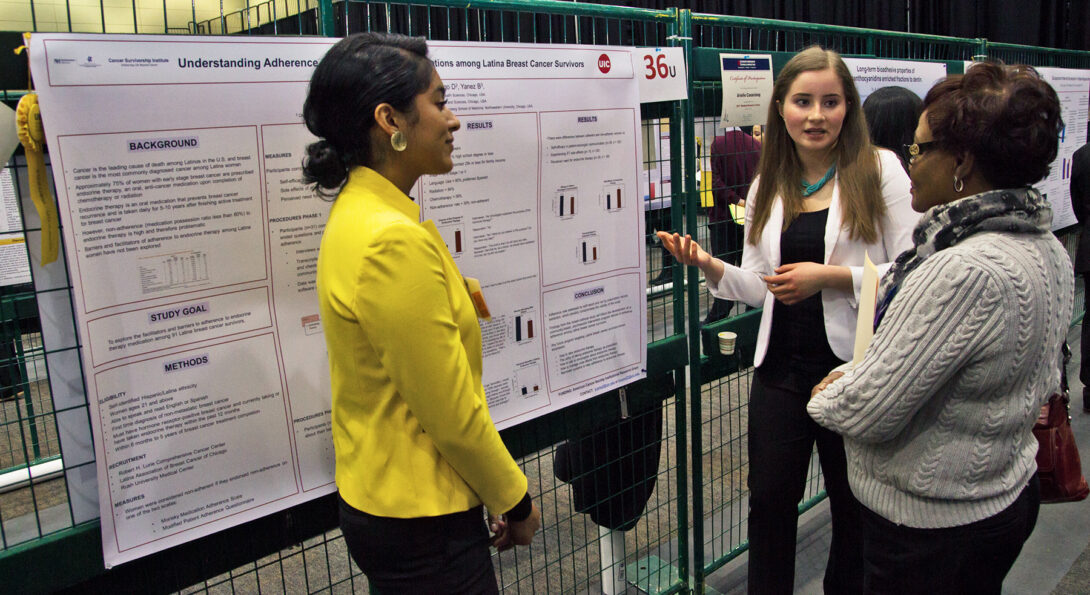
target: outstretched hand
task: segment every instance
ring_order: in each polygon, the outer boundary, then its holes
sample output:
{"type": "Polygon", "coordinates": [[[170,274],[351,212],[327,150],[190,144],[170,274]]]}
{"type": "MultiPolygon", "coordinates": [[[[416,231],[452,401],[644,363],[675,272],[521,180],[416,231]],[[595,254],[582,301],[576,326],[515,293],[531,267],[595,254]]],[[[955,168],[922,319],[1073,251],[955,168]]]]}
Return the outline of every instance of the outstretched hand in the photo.
{"type": "Polygon", "coordinates": [[[711,255],[700,247],[700,245],[687,234],[683,237],[676,233],[660,232],[655,233],[663,245],[674,257],[677,261],[685,265],[703,267],[708,265],[712,259],[711,255]]]}
{"type": "Polygon", "coordinates": [[[724,274],[725,266],[723,262],[715,258],[705,250],[687,234],[683,237],[676,233],[657,232],[657,236],[665,247],[674,257],[677,261],[685,265],[699,267],[704,275],[709,287],[716,286],[724,274]]]}

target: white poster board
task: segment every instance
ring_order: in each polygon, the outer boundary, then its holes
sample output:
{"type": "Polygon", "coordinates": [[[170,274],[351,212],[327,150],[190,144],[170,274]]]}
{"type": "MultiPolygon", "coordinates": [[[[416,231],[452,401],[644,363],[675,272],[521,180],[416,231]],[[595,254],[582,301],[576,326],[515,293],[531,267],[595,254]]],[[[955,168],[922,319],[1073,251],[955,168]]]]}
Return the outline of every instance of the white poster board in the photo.
{"type": "Polygon", "coordinates": [[[843,58],[851,73],[862,101],[879,88],[890,86],[899,86],[908,89],[916,94],[922,99],[933,85],[947,75],[947,65],[944,63],[879,59],[843,58]]]}
{"type": "MultiPolygon", "coordinates": [[[[329,206],[300,183],[304,146],[313,140],[300,120],[310,72],[334,40],[35,34],[31,44],[32,67],[51,150],[90,408],[105,562],[110,567],[279,510],[334,491],[328,367],[315,290],[317,248],[329,206]]],[[[495,318],[484,326],[486,390],[497,425],[513,425],[646,375],[643,221],[634,193],[640,160],[638,90],[628,49],[576,46],[494,46],[445,43],[431,46],[453,110],[462,118],[451,174],[422,180],[415,191],[424,215],[446,232],[464,275],[480,278],[495,318]],[[575,197],[578,210],[561,217],[554,203],[575,197]]]]}

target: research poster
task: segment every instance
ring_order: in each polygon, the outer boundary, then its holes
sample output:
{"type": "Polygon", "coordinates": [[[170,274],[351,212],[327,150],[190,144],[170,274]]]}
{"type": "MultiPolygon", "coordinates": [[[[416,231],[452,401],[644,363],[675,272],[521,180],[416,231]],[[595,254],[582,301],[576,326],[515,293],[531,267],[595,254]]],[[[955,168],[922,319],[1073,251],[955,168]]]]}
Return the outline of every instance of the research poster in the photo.
{"type": "Polygon", "coordinates": [[[11,169],[0,166],[0,286],[22,284],[31,282],[30,266],[27,253],[25,236],[22,232],[22,222],[18,202],[18,198],[11,169]]]}
{"type": "Polygon", "coordinates": [[[947,75],[947,65],[943,62],[930,62],[877,59],[843,58],[851,73],[862,101],[873,92],[882,87],[895,86],[903,87],[915,93],[922,99],[933,85],[947,75]]]}
{"type": "MultiPolygon", "coordinates": [[[[1034,186],[1050,204],[1053,210],[1053,219],[1051,230],[1056,231],[1078,223],[1071,206],[1070,184],[1072,157],[1075,151],[1087,142],[1087,125],[1090,102],[1090,70],[1082,70],[1047,67],[1034,67],[1038,72],[1055,90],[1061,103],[1062,118],[1066,126],[1061,132],[1057,157],[1050,166],[1049,174],[1034,186]]],[[[964,61],[964,67],[966,71],[973,66],[974,62],[964,61]]]]}
{"type": "MultiPolygon", "coordinates": [[[[315,285],[317,250],[329,206],[301,183],[300,165],[306,144],[313,141],[300,119],[310,73],[334,40],[35,34],[31,43],[32,68],[50,146],[90,408],[105,562],[110,567],[334,491],[329,378],[315,285]]],[[[504,428],[646,375],[642,206],[634,199],[640,159],[638,90],[628,49],[579,46],[493,46],[445,43],[430,48],[462,128],[455,136],[454,172],[421,180],[412,194],[443,235],[464,275],[479,279],[493,316],[482,323],[487,395],[495,421],[504,428]]]]}
{"type": "Polygon", "coordinates": [[[1090,105],[1090,70],[1081,70],[1045,67],[1039,67],[1038,71],[1053,87],[1061,101],[1062,115],[1065,127],[1061,134],[1057,158],[1050,167],[1049,175],[1035,186],[1050,203],[1053,209],[1052,231],[1055,231],[1078,223],[1071,205],[1070,182],[1073,157],[1074,152],[1087,142],[1087,131],[1088,109],[1090,105]]]}

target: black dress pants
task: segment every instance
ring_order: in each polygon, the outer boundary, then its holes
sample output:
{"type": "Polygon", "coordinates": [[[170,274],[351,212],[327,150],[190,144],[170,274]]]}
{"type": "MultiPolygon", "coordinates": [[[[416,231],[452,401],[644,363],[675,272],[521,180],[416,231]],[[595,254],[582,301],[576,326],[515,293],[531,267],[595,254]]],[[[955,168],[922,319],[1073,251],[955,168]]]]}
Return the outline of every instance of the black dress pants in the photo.
{"type": "MultiPolygon", "coordinates": [[[[1090,412],[1090,321],[1084,318],[1081,328],[1081,337],[1080,346],[1081,354],[1079,377],[1084,387],[1083,394],[1082,406],[1084,410],[1090,412]]],[[[1085,295],[1090,295],[1090,282],[1090,272],[1082,272],[1084,283],[1085,295]]]]}
{"type": "Polygon", "coordinates": [[[875,595],[924,593],[928,595],[997,595],[1001,593],[1003,580],[1013,565],[1035,525],[1040,504],[1039,483],[1035,474],[1015,502],[996,515],[967,525],[937,529],[919,529],[895,524],[863,506],[861,514],[864,524],[864,576],[866,593],[875,595]]]}
{"type": "Polygon", "coordinates": [[[340,524],[350,555],[367,577],[371,593],[377,595],[428,595],[442,593],[484,595],[497,594],[498,590],[489,548],[489,535],[485,524],[483,507],[478,506],[467,511],[434,517],[409,518],[405,519],[375,516],[355,509],[339,497],[340,524]]]}
{"type": "MultiPolygon", "coordinates": [[[[748,425],[750,506],[748,522],[749,556],[748,590],[757,595],[793,593],[798,514],[798,505],[804,494],[808,465],[816,441],[832,518],[832,540],[823,584],[826,595],[863,593],[862,529],[860,525],[860,505],[851,492],[847,479],[847,468],[843,442],[839,435],[818,425],[805,411],[810,392],[787,390],[761,382],[759,372],[753,375],[748,425]]],[[[810,385],[816,384],[824,376],[817,376],[810,385]]]]}

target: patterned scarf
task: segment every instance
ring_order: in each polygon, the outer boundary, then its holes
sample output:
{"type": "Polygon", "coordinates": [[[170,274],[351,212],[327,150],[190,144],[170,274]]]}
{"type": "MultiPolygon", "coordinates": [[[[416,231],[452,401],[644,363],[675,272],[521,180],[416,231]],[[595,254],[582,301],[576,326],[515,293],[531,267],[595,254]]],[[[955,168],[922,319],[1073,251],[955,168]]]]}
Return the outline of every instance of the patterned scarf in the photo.
{"type": "Polygon", "coordinates": [[[913,247],[898,255],[892,266],[880,282],[875,323],[876,328],[905,277],[936,252],[948,248],[977,233],[989,231],[1028,234],[1049,233],[1053,210],[1036,189],[1025,188],[993,190],[956,200],[930,209],[917,225],[913,233],[913,247]]]}

